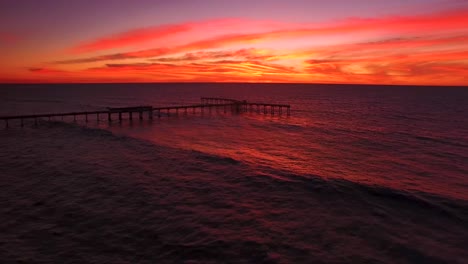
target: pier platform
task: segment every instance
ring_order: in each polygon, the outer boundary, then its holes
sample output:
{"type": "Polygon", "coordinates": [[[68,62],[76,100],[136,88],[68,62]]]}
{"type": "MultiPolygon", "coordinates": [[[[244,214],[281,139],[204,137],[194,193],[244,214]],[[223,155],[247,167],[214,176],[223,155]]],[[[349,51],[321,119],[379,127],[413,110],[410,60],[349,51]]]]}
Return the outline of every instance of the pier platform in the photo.
{"type": "Polygon", "coordinates": [[[106,117],[107,121],[112,122],[115,117],[121,122],[126,115],[129,120],[133,120],[134,114],[137,114],[139,119],[142,120],[146,114],[150,120],[156,116],[160,119],[163,113],[166,116],[176,115],[182,112],[186,114],[190,112],[194,113],[199,112],[203,113],[206,111],[210,112],[215,111],[222,111],[225,113],[230,112],[234,114],[239,114],[247,112],[251,112],[275,115],[283,115],[283,110],[287,116],[290,116],[290,105],[286,104],[257,103],[244,100],[238,100],[226,98],[208,97],[202,97],[200,104],[161,107],[145,106],[115,107],[117,108],[108,107],[107,110],[95,111],[73,112],[23,115],[0,116],[0,120],[5,121],[5,127],[8,128],[11,120],[18,120],[22,128],[25,120],[34,120],[34,124],[38,125],[38,119],[46,119],[50,120],[55,117],[63,118],[73,116],[73,120],[76,121],[78,116],[84,119],[87,123],[93,116],[97,120],[101,120],[101,116],[106,117]]]}

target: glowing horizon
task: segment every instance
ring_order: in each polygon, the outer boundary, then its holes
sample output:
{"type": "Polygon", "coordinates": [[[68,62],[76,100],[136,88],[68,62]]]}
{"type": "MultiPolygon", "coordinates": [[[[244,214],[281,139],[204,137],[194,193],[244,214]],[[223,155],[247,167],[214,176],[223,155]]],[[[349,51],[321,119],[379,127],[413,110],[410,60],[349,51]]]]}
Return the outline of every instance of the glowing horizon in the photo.
{"type": "MultiPolygon", "coordinates": [[[[333,0],[326,4],[329,12],[324,14],[313,10],[321,6],[318,1],[291,1],[283,16],[276,17],[284,7],[274,1],[265,12],[247,13],[248,4],[227,4],[214,15],[201,8],[208,5],[212,9],[219,8],[214,2],[206,1],[197,8],[191,9],[180,3],[167,4],[160,1],[142,1],[134,5],[117,0],[112,0],[121,6],[109,8],[109,12],[88,21],[86,16],[93,11],[98,11],[100,7],[86,1],[74,14],[75,18],[49,29],[47,19],[28,13],[29,17],[19,15],[31,6],[12,2],[0,13],[7,21],[0,26],[0,45],[4,59],[0,61],[0,82],[17,83],[186,82],[269,82],[292,83],[343,83],[421,85],[468,85],[468,4],[461,1],[445,1],[429,0],[432,4],[430,9],[422,0],[405,1],[406,5],[388,5],[383,2],[359,0],[353,5],[333,0]],[[301,17],[301,9],[310,10],[308,16],[301,17]],[[164,13],[164,18],[149,20],[150,15],[156,17],[164,13]],[[351,15],[345,16],[340,12],[347,8],[351,15]],[[97,25],[80,28],[80,23],[93,24],[97,25]],[[178,11],[188,15],[181,20],[178,11]],[[131,14],[123,17],[126,7],[131,14]],[[107,23],[99,23],[100,19],[107,18],[107,23]],[[159,5],[160,11],[149,8],[159,5]],[[176,11],[163,12],[164,8],[176,11]],[[309,19],[316,16],[321,19],[309,19]]],[[[55,8],[58,1],[48,0],[43,5],[55,8]]],[[[64,9],[58,16],[71,15],[72,10],[64,9]]],[[[53,10],[43,13],[54,16],[53,10]]],[[[256,1],[248,1],[251,6],[256,1]]]]}

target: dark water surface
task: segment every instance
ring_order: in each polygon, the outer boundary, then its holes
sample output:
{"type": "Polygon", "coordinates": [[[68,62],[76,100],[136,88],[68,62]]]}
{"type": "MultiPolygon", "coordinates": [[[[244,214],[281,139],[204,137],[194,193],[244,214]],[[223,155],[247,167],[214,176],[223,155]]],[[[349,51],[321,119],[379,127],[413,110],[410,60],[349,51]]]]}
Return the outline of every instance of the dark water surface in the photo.
{"type": "Polygon", "coordinates": [[[467,259],[468,215],[468,89],[461,87],[411,87],[336,85],[250,84],[127,84],[97,85],[0,85],[0,115],[98,110],[108,107],[143,105],[160,106],[199,103],[201,96],[224,97],[251,101],[291,104],[291,117],[250,113],[238,115],[222,112],[187,114],[160,118],[119,122],[72,120],[42,121],[38,129],[28,125],[23,130],[18,126],[0,132],[0,165],[5,174],[0,182],[1,216],[7,220],[0,227],[0,258],[10,261],[49,263],[53,260],[65,263],[240,263],[461,263],[467,259]]]}

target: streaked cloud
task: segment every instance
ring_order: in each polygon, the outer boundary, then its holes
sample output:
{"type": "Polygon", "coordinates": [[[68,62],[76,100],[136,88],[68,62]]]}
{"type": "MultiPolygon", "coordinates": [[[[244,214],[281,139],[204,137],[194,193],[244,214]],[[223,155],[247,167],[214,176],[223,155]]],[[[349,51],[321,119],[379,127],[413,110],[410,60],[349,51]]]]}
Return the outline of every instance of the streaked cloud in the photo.
{"type": "Polygon", "coordinates": [[[125,32],[110,36],[97,39],[90,42],[84,43],[70,49],[71,53],[83,53],[96,51],[101,50],[107,50],[119,47],[124,47],[142,43],[158,38],[162,38],[168,36],[188,31],[190,27],[187,25],[167,25],[163,26],[158,26],[150,28],[143,28],[125,32]]]}
{"type": "Polygon", "coordinates": [[[81,43],[70,48],[73,53],[60,56],[51,63],[39,63],[27,71],[34,76],[47,76],[51,78],[77,80],[105,80],[164,81],[269,82],[320,82],[457,85],[468,84],[468,27],[468,9],[461,9],[420,15],[350,18],[335,22],[314,24],[310,23],[284,23],[280,21],[259,21],[244,19],[219,19],[142,28],[102,37],[81,43]]]}
{"type": "Polygon", "coordinates": [[[28,69],[30,72],[44,74],[53,74],[60,73],[64,73],[67,72],[62,70],[51,68],[44,68],[32,67],[28,69]]]}
{"type": "MultiPolygon", "coordinates": [[[[137,58],[149,58],[171,54],[207,49],[219,48],[231,45],[253,45],[257,43],[269,41],[273,42],[277,40],[300,37],[313,37],[326,36],[336,34],[354,34],[371,31],[380,32],[406,37],[409,33],[426,34],[434,34],[441,30],[444,32],[450,32],[460,30],[466,30],[466,25],[468,25],[468,10],[457,10],[444,12],[433,14],[408,17],[391,17],[367,19],[363,18],[351,18],[339,23],[334,24],[316,25],[309,27],[306,25],[298,25],[294,28],[247,34],[234,34],[217,36],[212,38],[191,42],[171,48],[161,47],[136,51],[110,54],[91,57],[58,61],[58,63],[63,64],[86,63],[100,61],[117,60],[137,58]]],[[[123,33],[127,36],[138,35],[137,31],[123,33]]],[[[124,39],[123,35],[113,40],[124,39]]],[[[183,24],[175,26],[184,28],[183,24]]],[[[135,41],[139,38],[130,38],[135,41]]]]}
{"type": "Polygon", "coordinates": [[[199,35],[206,36],[215,35],[220,33],[224,34],[233,33],[241,31],[246,32],[261,32],[265,30],[270,30],[276,28],[283,28],[290,24],[270,21],[254,20],[225,18],[225,19],[210,20],[195,22],[190,22],[168,25],[159,25],[151,27],[139,28],[107,36],[104,36],[97,39],[82,43],[70,49],[71,52],[76,54],[92,52],[137,45],[156,40],[159,40],[159,45],[167,45],[168,38],[180,35],[185,35],[185,37],[193,38],[199,35]]]}
{"type": "Polygon", "coordinates": [[[247,49],[241,49],[233,51],[201,51],[190,53],[186,53],[182,56],[174,57],[162,57],[154,59],[150,59],[150,61],[161,62],[186,62],[204,60],[210,60],[228,58],[239,58],[251,60],[270,60],[275,57],[272,54],[268,55],[267,52],[269,51],[260,50],[253,48],[249,48],[247,49]]]}

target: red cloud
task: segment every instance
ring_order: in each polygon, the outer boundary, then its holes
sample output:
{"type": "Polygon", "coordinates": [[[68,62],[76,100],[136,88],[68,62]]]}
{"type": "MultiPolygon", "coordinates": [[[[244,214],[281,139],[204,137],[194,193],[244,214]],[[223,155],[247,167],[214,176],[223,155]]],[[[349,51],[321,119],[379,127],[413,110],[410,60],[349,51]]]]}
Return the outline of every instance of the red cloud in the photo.
{"type": "Polygon", "coordinates": [[[190,29],[189,25],[166,25],[164,26],[160,26],[133,30],[111,36],[98,39],[88,43],[81,44],[71,49],[71,52],[76,53],[92,52],[92,51],[112,49],[112,48],[121,47],[138,44],[152,40],[156,38],[161,38],[172,35],[187,31],[190,29]]]}
{"type": "Polygon", "coordinates": [[[136,29],[104,37],[84,43],[70,49],[74,53],[81,53],[97,51],[129,46],[139,44],[158,39],[161,40],[172,36],[185,34],[198,35],[205,35],[210,32],[219,30],[236,32],[242,29],[264,30],[265,28],[284,27],[284,23],[279,23],[264,21],[253,21],[237,19],[219,19],[197,22],[192,22],[170,25],[166,25],[136,29]]]}
{"type": "Polygon", "coordinates": [[[252,34],[248,35],[243,35],[223,36],[201,41],[199,41],[179,46],[172,48],[162,48],[150,49],[139,51],[122,53],[118,53],[106,55],[92,57],[80,59],[76,59],[61,61],[55,63],[62,64],[69,64],[84,63],[101,61],[114,60],[118,60],[134,58],[148,58],[167,55],[176,53],[202,49],[215,48],[221,47],[225,45],[239,43],[243,43],[255,40],[262,36],[262,34],[252,34]]]}
{"type": "MultiPolygon", "coordinates": [[[[79,63],[112,60],[118,60],[132,58],[148,58],[184,52],[189,52],[199,50],[217,48],[233,45],[242,44],[252,44],[260,41],[284,39],[297,37],[310,36],[323,36],[331,34],[339,34],[356,33],[369,31],[382,32],[391,32],[396,35],[404,36],[410,33],[416,33],[419,35],[426,35],[440,32],[445,33],[455,31],[466,30],[466,25],[468,25],[468,10],[458,10],[433,14],[408,17],[389,17],[369,19],[349,19],[344,22],[331,25],[316,26],[310,26],[298,25],[285,29],[265,31],[260,33],[237,34],[223,35],[209,38],[204,40],[194,41],[187,44],[181,45],[171,48],[160,48],[150,49],[132,52],[117,53],[99,56],[61,61],[58,63],[79,63]]],[[[181,32],[187,29],[187,25],[181,24],[162,29],[160,28],[148,30],[139,30],[123,33],[114,37],[105,38],[86,45],[74,49],[77,50],[86,50],[86,47],[92,50],[96,50],[100,47],[105,48],[115,47],[131,43],[135,44],[176,32],[181,32]]],[[[245,26],[248,27],[248,22],[244,22],[245,26]]],[[[205,23],[204,26],[209,26],[209,23],[205,23]]]]}

